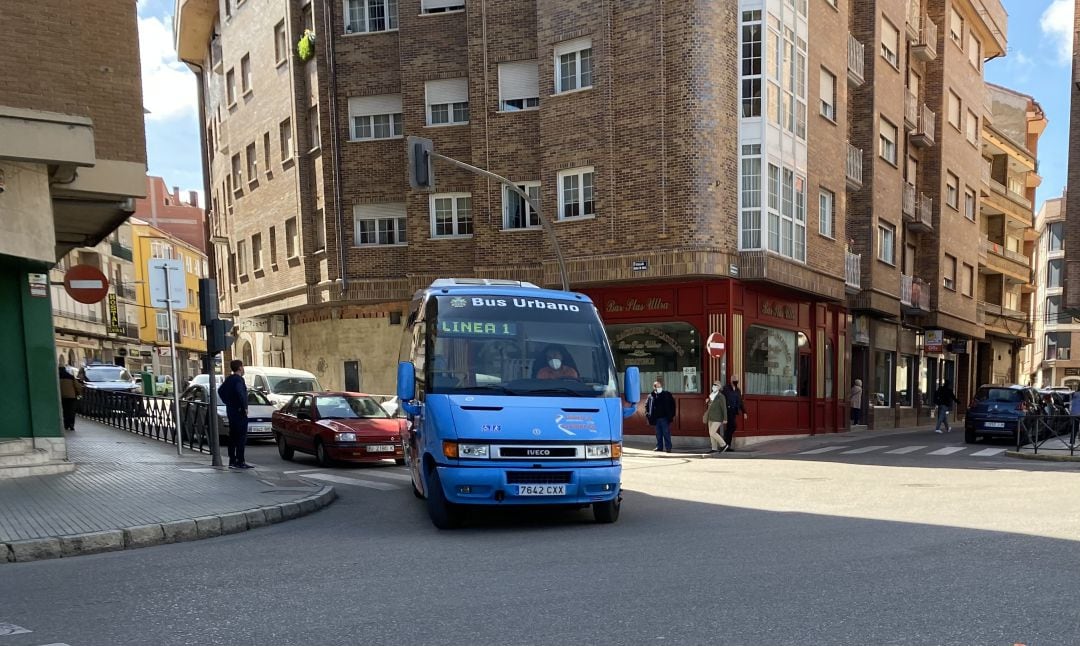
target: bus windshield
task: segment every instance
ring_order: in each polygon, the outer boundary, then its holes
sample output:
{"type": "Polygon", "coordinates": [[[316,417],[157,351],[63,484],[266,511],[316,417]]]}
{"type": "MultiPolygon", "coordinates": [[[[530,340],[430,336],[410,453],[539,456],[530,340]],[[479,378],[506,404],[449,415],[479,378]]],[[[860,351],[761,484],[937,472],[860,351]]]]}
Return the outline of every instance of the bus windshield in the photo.
{"type": "Polygon", "coordinates": [[[594,306],[588,302],[532,297],[488,296],[447,296],[432,297],[428,305],[426,380],[428,393],[481,393],[528,396],[612,397],[617,395],[616,378],[605,333],[594,306]]]}

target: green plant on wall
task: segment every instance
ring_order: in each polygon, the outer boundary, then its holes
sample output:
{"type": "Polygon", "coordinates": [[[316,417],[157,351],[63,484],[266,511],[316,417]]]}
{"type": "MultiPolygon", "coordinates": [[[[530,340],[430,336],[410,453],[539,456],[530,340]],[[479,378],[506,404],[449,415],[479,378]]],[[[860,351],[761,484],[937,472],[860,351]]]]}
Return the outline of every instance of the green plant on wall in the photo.
{"type": "Polygon", "coordinates": [[[314,47],[315,39],[315,32],[311,30],[305,29],[304,34],[298,42],[297,45],[297,54],[300,59],[305,62],[313,58],[315,51],[314,47]]]}

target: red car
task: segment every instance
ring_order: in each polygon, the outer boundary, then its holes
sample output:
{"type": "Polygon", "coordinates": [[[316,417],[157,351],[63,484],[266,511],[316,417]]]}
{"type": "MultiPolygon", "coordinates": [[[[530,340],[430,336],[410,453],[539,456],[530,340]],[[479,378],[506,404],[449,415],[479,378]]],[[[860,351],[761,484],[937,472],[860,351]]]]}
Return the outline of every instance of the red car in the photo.
{"type": "Polygon", "coordinates": [[[330,466],[334,461],[373,462],[393,458],[399,465],[404,463],[402,436],[405,419],[391,416],[372,396],[348,392],[310,392],[297,394],[272,416],[272,428],[280,456],[286,460],[292,460],[295,451],[313,454],[320,466],[330,466]]]}

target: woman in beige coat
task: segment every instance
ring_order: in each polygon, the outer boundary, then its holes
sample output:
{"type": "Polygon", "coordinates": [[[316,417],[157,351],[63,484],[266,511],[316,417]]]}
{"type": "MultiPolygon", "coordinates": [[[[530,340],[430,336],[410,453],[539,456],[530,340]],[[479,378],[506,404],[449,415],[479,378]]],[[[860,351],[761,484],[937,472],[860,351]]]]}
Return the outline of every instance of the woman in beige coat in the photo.
{"type": "Polygon", "coordinates": [[[706,411],[703,417],[703,422],[707,425],[710,438],[711,453],[723,452],[728,450],[729,446],[723,438],[721,431],[727,423],[727,408],[726,399],[720,391],[720,383],[717,381],[712,384],[711,392],[706,402],[706,411]]]}

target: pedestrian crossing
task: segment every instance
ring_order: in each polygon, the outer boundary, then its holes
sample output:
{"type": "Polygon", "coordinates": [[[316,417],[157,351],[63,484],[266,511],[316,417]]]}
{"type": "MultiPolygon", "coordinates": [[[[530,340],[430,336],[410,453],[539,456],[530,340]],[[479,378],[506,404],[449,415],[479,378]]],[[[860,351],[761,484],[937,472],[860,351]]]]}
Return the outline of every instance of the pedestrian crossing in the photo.
{"type": "Polygon", "coordinates": [[[921,455],[940,457],[951,456],[984,458],[1001,456],[1008,451],[1009,447],[997,447],[978,449],[974,446],[964,445],[951,445],[935,448],[928,445],[916,445],[900,446],[880,445],[854,446],[850,444],[840,444],[817,447],[795,453],[801,456],[830,455],[859,455],[880,454],[910,456],[921,455]]]}
{"type": "Polygon", "coordinates": [[[290,475],[305,479],[380,491],[391,491],[402,490],[410,487],[411,477],[405,467],[384,467],[378,468],[343,470],[304,469],[283,471],[283,474],[290,475]]]}

